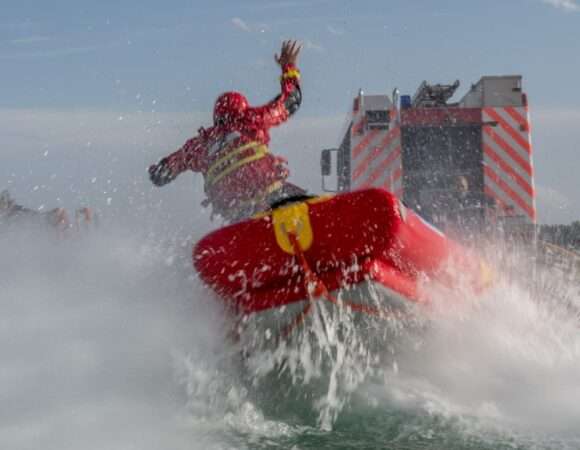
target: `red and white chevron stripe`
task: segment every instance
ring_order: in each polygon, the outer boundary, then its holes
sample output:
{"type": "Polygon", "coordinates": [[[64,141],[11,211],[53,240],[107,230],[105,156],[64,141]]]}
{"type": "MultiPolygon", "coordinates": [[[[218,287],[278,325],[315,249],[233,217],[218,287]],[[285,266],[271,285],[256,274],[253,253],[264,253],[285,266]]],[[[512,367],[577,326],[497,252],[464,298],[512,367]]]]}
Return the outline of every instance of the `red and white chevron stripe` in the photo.
{"type": "Polygon", "coordinates": [[[504,209],[512,214],[525,217],[528,221],[535,223],[536,217],[535,193],[533,179],[534,175],[532,157],[532,149],[530,137],[530,125],[527,107],[499,107],[495,108],[482,108],[483,127],[482,138],[484,157],[484,174],[485,192],[496,200],[504,209]]]}
{"type": "Polygon", "coordinates": [[[397,126],[389,130],[375,129],[368,130],[363,133],[364,127],[364,119],[359,115],[355,119],[351,137],[351,185],[353,189],[358,189],[372,187],[382,187],[398,195],[402,194],[402,185],[401,176],[402,172],[401,161],[401,129],[397,126]]]}

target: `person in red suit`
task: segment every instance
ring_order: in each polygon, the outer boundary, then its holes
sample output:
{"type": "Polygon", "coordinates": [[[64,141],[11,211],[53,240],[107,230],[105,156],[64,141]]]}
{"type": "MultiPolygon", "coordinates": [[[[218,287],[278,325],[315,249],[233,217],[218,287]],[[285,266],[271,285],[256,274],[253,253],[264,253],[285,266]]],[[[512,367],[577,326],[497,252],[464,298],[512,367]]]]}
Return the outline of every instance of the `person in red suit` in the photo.
{"type": "Polygon", "coordinates": [[[227,92],[219,96],[215,102],[212,127],[199,129],[198,134],[189,140],[178,150],[148,168],[150,179],[156,186],[162,186],[174,180],[181,173],[187,170],[203,173],[207,198],[203,204],[212,206],[212,215],[219,215],[229,222],[235,222],[246,219],[259,212],[269,209],[271,205],[292,197],[304,196],[306,191],[286,181],[289,175],[286,159],[270,153],[268,146],[270,140],[269,131],[272,127],[282,124],[299,109],[301,103],[300,74],[296,64],[301,47],[294,41],[284,41],[280,53],[275,55],[275,59],[282,69],[280,94],[267,104],[256,107],[250,106],[245,96],[237,92],[227,92]]]}

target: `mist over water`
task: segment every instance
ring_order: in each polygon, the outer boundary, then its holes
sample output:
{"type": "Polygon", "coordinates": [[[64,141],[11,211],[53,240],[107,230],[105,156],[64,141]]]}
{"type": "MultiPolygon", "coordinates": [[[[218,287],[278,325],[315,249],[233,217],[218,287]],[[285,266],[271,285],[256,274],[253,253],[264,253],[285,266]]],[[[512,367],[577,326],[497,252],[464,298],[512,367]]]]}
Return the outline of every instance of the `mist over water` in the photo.
{"type": "Polygon", "coordinates": [[[577,430],[580,414],[578,377],[580,373],[580,337],[578,331],[578,306],[567,302],[545,301],[533,297],[523,286],[503,281],[475,304],[446,311],[440,311],[413,347],[404,348],[397,356],[397,370],[385,377],[385,385],[378,389],[390,401],[404,409],[419,409],[426,413],[459,421],[466,432],[474,432],[485,441],[496,433],[520,443],[534,442],[540,447],[551,445],[577,447],[580,436],[577,430]]]}
{"type": "Polygon", "coordinates": [[[14,231],[1,236],[0,279],[3,310],[1,349],[3,364],[0,380],[2,402],[0,443],[3,448],[152,448],[170,443],[178,448],[180,438],[174,418],[179,397],[171,366],[172,351],[191,346],[191,342],[207,339],[206,321],[199,321],[196,327],[190,327],[201,306],[190,301],[193,291],[177,262],[171,264],[163,250],[127,232],[99,233],[63,240],[37,230],[36,233],[14,231]]]}
{"type": "MultiPolygon", "coordinates": [[[[578,331],[578,294],[574,284],[548,269],[535,274],[544,289],[533,294],[525,282],[505,278],[477,301],[467,293],[455,292],[453,296],[467,301],[436,309],[409,328],[397,327],[387,334],[379,323],[361,333],[357,319],[321,303],[295,340],[268,353],[242,358],[238,348],[227,340],[228,323],[214,297],[200,284],[191,267],[191,244],[211,228],[206,216],[182,221],[160,220],[162,205],[152,206],[152,224],[127,226],[132,220],[104,220],[102,228],[64,238],[42,230],[9,230],[0,234],[0,293],[3,313],[0,322],[0,404],[0,447],[14,449],[51,448],[67,449],[148,448],[378,448],[577,448],[580,443],[579,422],[580,337],[578,331]],[[365,344],[370,330],[373,346],[365,344]]],[[[440,291],[440,304],[450,305],[448,292],[440,291]]]]}
{"type": "Polygon", "coordinates": [[[3,308],[0,323],[0,353],[3,357],[0,378],[0,448],[21,449],[50,448],[73,449],[199,449],[255,448],[240,436],[249,434],[263,438],[287,434],[289,426],[265,419],[259,409],[245,400],[231,351],[225,343],[226,325],[218,304],[196,278],[191,265],[191,243],[209,229],[205,216],[197,217],[187,230],[168,213],[162,214],[160,205],[151,204],[148,210],[154,215],[149,225],[124,216],[117,223],[109,217],[102,218],[101,227],[63,237],[53,231],[36,228],[8,228],[0,232],[0,300],[3,308]]]}

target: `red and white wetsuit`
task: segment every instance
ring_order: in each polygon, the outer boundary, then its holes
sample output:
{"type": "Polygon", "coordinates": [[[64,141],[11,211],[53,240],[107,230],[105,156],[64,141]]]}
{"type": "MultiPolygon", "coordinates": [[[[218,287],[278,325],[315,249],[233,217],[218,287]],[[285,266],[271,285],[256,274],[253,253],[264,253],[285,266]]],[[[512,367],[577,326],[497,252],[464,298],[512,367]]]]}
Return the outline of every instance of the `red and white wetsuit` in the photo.
{"type": "Polygon", "coordinates": [[[187,169],[204,174],[206,198],[212,204],[214,212],[231,221],[246,217],[267,208],[267,201],[283,191],[294,188],[294,193],[305,193],[301,189],[285,182],[289,175],[286,160],[269,153],[269,129],[284,122],[299,108],[301,102],[300,73],[296,67],[289,65],[284,67],[281,79],[281,94],[265,105],[258,107],[250,107],[244,97],[237,93],[226,93],[219,97],[214,111],[214,126],[206,129],[201,128],[196,136],[186,141],[181,148],[150,169],[154,183],[161,185],[170,181],[187,169]],[[165,170],[161,175],[167,179],[154,180],[155,168],[162,164],[165,170]]]}

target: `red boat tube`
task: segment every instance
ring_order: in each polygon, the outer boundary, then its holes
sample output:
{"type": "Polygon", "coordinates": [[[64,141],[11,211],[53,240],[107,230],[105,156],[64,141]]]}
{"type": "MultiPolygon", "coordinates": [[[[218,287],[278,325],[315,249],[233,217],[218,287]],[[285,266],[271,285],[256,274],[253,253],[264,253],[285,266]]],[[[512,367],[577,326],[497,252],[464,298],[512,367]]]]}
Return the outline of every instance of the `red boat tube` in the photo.
{"type": "Polygon", "coordinates": [[[418,303],[430,301],[420,288],[422,280],[430,279],[452,287],[458,280],[458,275],[448,269],[450,265],[461,268],[461,279],[477,291],[490,284],[490,272],[483,261],[447,237],[407,208],[393,194],[381,189],[369,189],[327,197],[320,197],[283,206],[250,220],[225,227],[211,233],[198,242],[193,251],[194,265],[201,277],[221,298],[238,311],[247,314],[280,307],[307,299],[313,295],[308,290],[308,277],[313,277],[329,292],[369,281],[381,284],[411,302],[418,303]]]}

